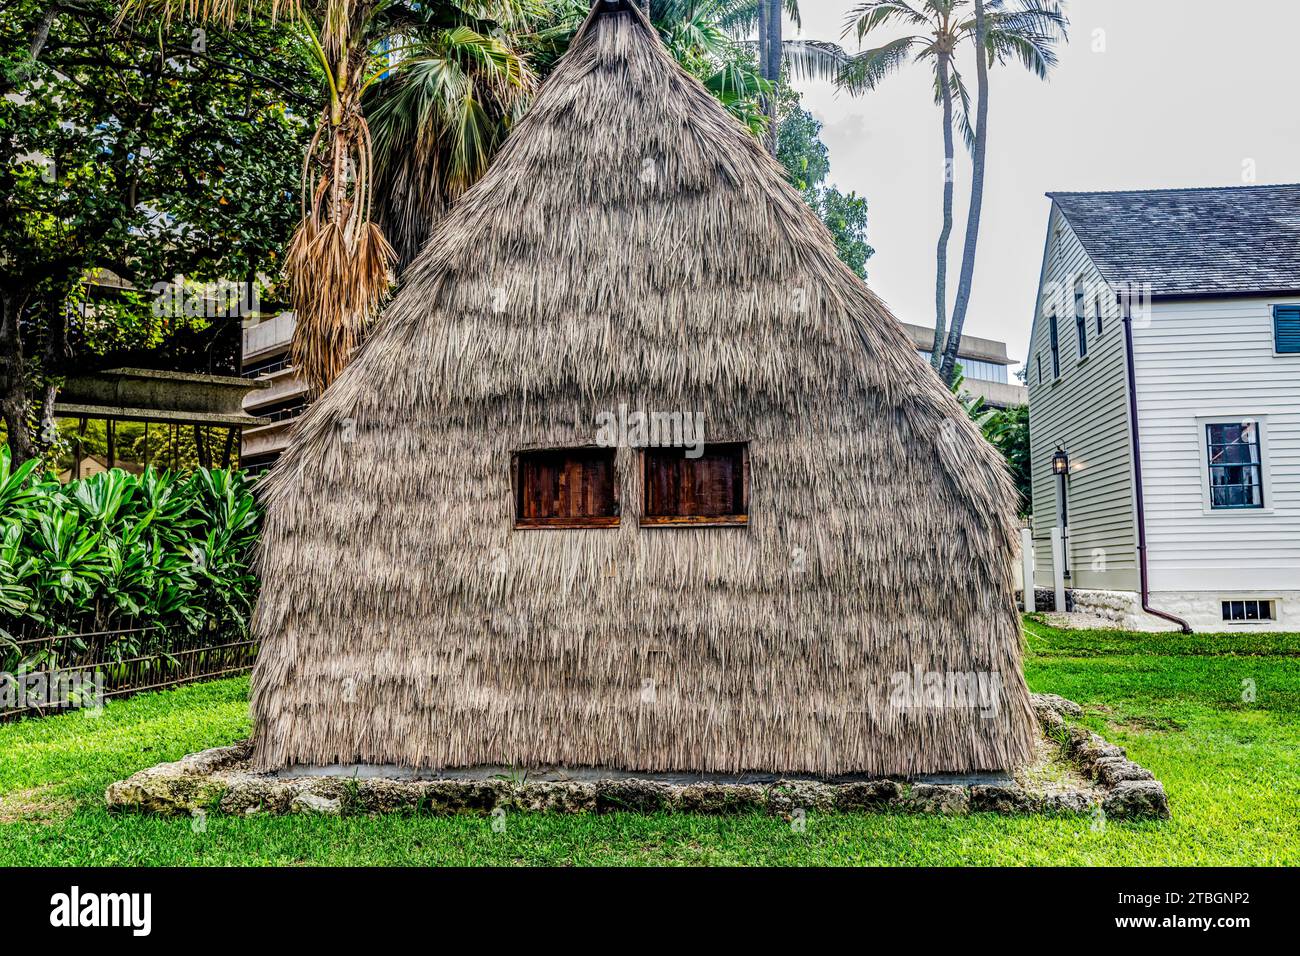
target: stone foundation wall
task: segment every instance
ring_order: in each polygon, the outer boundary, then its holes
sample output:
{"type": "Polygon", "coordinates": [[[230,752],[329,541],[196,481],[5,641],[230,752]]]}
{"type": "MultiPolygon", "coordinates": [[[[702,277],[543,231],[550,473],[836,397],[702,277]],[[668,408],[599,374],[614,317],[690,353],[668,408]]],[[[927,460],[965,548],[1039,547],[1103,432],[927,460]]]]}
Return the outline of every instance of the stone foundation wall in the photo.
{"type": "Polygon", "coordinates": [[[957,815],[973,812],[1089,814],[1095,818],[1168,818],[1166,793],[1150,772],[1127,759],[1123,749],[1068,721],[1083,712],[1076,704],[1053,695],[1033,695],[1033,703],[1043,730],[1040,746],[1048,760],[1039,769],[1055,772],[1001,783],[947,784],[890,778],[840,782],[811,779],[781,779],[769,784],[700,781],[673,783],[653,779],[608,777],[582,780],[537,780],[525,775],[516,777],[417,779],[264,774],[250,771],[248,742],[207,751],[141,771],[108,787],[105,800],[111,809],[172,815],[309,813],[336,815],[383,813],[475,813],[495,816],[507,812],[635,812],[720,813],[758,812],[793,818],[809,811],[884,811],[957,815]]]}
{"type": "Polygon", "coordinates": [[[1141,610],[1140,597],[1136,592],[1076,589],[1067,593],[1072,601],[1074,611],[1095,616],[1103,620],[1131,629],[1140,629],[1153,623],[1165,623],[1160,619],[1147,615],[1141,610]]]}
{"type": "MultiPolygon", "coordinates": [[[[1055,593],[1053,588],[1034,588],[1035,612],[1055,612],[1055,593]]],[[[1066,611],[1075,610],[1072,592],[1067,588],[1066,593],[1066,611]]],[[[1019,607],[1024,611],[1023,591],[1017,591],[1016,598],[1019,607]]]]}
{"type": "MultiPolygon", "coordinates": [[[[1278,592],[1259,592],[1256,596],[1241,592],[1178,592],[1165,591],[1150,593],[1151,606],[1186,619],[1194,631],[1207,632],[1300,631],[1300,591],[1278,592]],[[1254,622],[1231,622],[1222,620],[1222,600],[1248,598],[1273,601],[1277,620],[1254,622]]],[[[1138,592],[1075,589],[1067,592],[1067,602],[1075,612],[1089,614],[1127,629],[1140,630],[1157,630],[1176,629],[1176,625],[1142,611],[1138,592]]],[[[1046,605],[1039,603],[1039,610],[1053,610],[1050,590],[1046,605]]]]}
{"type": "Polygon", "coordinates": [[[1289,591],[1249,592],[1232,591],[1216,592],[1151,592],[1150,605],[1183,616],[1195,630],[1209,632],[1300,631],[1300,590],[1289,591]],[[1256,599],[1273,601],[1276,620],[1255,622],[1231,622],[1222,620],[1222,601],[1231,599],[1256,599]]]}

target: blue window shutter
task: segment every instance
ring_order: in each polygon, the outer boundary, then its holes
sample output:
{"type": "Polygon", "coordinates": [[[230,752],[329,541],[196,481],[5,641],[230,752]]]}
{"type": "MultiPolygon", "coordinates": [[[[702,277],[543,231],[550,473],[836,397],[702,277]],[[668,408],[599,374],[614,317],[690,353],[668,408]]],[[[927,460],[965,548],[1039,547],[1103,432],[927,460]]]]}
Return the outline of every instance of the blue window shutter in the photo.
{"type": "Polygon", "coordinates": [[[1300,306],[1274,306],[1274,318],[1275,348],[1278,353],[1300,353],[1300,306]]]}

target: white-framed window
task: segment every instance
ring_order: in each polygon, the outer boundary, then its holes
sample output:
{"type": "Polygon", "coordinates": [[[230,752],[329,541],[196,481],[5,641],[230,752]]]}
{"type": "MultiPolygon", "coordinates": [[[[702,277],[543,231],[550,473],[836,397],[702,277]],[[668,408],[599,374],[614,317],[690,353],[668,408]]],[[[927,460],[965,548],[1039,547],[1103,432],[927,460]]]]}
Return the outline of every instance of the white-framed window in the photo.
{"type": "Polygon", "coordinates": [[[1048,317],[1049,344],[1050,348],[1052,365],[1052,376],[1054,381],[1060,378],[1061,374],[1060,363],[1058,327],[1056,314],[1052,312],[1048,317]]]}
{"type": "Polygon", "coordinates": [[[1074,287],[1074,315],[1076,335],[1077,354],[1080,361],[1088,356],[1087,336],[1088,332],[1085,304],[1086,285],[1082,275],[1076,279],[1074,287]]]}
{"type": "Polygon", "coordinates": [[[1196,418],[1201,460],[1203,511],[1208,514],[1270,513],[1271,495],[1267,439],[1267,416],[1204,416],[1196,418]]]}
{"type": "Polygon", "coordinates": [[[1222,620],[1228,622],[1270,622],[1276,620],[1274,601],[1270,599],[1246,598],[1223,598],[1221,602],[1222,620]]]}

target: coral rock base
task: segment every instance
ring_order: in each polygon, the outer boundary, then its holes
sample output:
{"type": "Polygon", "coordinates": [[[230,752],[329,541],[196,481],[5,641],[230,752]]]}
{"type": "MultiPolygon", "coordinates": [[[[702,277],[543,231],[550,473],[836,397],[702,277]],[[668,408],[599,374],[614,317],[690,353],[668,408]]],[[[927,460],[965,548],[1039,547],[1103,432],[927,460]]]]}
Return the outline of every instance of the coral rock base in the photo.
{"type": "Polygon", "coordinates": [[[233,815],[304,813],[329,815],[383,813],[490,813],[500,810],[556,812],[663,812],[715,814],[759,812],[789,817],[804,811],[893,811],[953,815],[971,812],[1104,814],[1108,818],[1168,818],[1170,813],[1163,787],[1120,748],[1065,720],[1083,713],[1078,705],[1054,695],[1034,695],[1034,704],[1044,731],[1039,760],[1006,784],[942,784],[890,779],[842,782],[787,778],[764,784],[707,780],[686,783],[631,777],[572,780],[531,780],[504,776],[485,779],[263,774],[250,771],[248,743],[213,749],[141,771],[108,787],[105,797],[109,808],[168,815],[216,812],[233,815]]]}

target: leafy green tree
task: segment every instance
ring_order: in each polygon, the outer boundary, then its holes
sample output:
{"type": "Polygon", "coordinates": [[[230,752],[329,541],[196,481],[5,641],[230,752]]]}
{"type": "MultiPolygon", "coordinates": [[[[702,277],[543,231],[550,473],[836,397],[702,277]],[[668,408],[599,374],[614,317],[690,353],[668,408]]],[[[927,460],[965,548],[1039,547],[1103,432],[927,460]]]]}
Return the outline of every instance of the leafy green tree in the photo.
{"type": "Polygon", "coordinates": [[[801,193],[816,190],[828,178],[830,166],[828,149],[820,138],[822,123],[801,105],[802,96],[787,83],[783,83],[779,92],[780,97],[777,158],[786,171],[787,178],[801,193]]]}
{"type": "Polygon", "coordinates": [[[959,363],[949,387],[969,416],[979,427],[984,437],[1004,458],[1019,495],[1018,513],[1023,517],[1032,511],[1032,492],[1029,435],[1029,406],[1023,404],[1004,409],[987,407],[982,397],[971,395],[962,391],[964,377],[959,363]]]}
{"type": "Polygon", "coordinates": [[[803,193],[805,200],[824,222],[834,238],[839,258],[861,277],[866,278],[866,262],[874,251],[867,241],[867,200],[853,192],[843,193],[833,185],[826,185],[830,167],[828,150],[820,138],[822,123],[801,106],[801,95],[785,82],[779,89],[780,107],[776,157],[785,170],[788,180],[803,193]]]}
{"type": "Polygon", "coordinates": [[[999,409],[980,422],[985,437],[1004,456],[1019,494],[1019,514],[1023,516],[1032,511],[1032,495],[1029,447],[1029,405],[1022,404],[1006,409],[999,409]]]}
{"type": "Polygon", "coordinates": [[[94,348],[97,342],[157,342],[166,329],[154,313],[148,289],[179,274],[196,279],[242,281],[260,271],[274,271],[297,214],[293,206],[298,156],[311,130],[292,110],[309,102],[310,86],[292,63],[294,42],[277,29],[254,26],[236,36],[218,32],[164,33],[156,22],[113,25],[117,7],[108,0],[50,4],[37,0],[12,0],[0,12],[0,157],[0,416],[16,463],[33,458],[53,438],[52,409],[60,379],[71,369],[70,335],[94,348]],[[90,283],[108,278],[131,284],[136,289],[102,308],[82,309],[90,283]]]}
{"type": "Polygon", "coordinates": [[[844,193],[832,185],[822,188],[819,198],[819,205],[815,207],[834,238],[838,257],[864,280],[867,276],[866,262],[875,251],[866,241],[867,227],[867,200],[853,192],[844,193]]]}
{"type": "Polygon", "coordinates": [[[1032,491],[1029,428],[1029,408],[1026,403],[1007,410],[1003,413],[1007,429],[1006,439],[999,438],[994,444],[1001,449],[1010,466],[1020,495],[1020,515],[1029,515],[1032,511],[1032,491]]]}
{"type": "Polygon", "coordinates": [[[228,27],[279,20],[294,42],[291,62],[315,81],[313,133],[301,169],[301,216],[286,254],[286,267],[296,319],[292,350],[295,367],[313,389],[322,390],[341,372],[388,292],[394,267],[409,262],[441,209],[481,176],[514,118],[526,104],[534,84],[531,68],[514,49],[509,35],[545,10],[537,0],[266,0],[196,3],[191,0],[124,0],[126,13],[158,12],[166,23],[198,15],[199,21],[228,27]]]}

